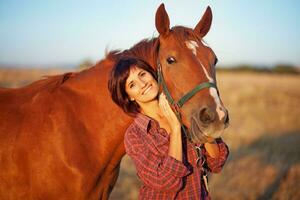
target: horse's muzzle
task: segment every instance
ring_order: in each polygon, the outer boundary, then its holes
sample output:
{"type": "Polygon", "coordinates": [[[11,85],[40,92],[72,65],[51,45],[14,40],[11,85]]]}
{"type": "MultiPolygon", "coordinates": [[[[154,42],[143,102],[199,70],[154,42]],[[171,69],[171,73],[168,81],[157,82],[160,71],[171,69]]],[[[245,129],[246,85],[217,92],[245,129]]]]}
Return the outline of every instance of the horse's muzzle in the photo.
{"type": "Polygon", "coordinates": [[[190,137],[193,143],[204,143],[208,141],[208,137],[217,138],[221,136],[225,128],[229,127],[229,117],[227,109],[223,108],[223,116],[220,120],[218,113],[214,110],[211,109],[207,107],[203,107],[205,108],[200,109],[192,114],[191,121],[190,133],[190,137]]]}

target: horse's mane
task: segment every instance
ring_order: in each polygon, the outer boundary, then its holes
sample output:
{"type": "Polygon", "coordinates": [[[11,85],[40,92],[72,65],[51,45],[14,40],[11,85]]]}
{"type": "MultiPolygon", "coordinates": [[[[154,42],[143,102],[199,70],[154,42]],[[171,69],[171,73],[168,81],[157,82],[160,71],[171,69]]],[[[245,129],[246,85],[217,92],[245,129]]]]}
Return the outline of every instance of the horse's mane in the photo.
{"type": "MultiPolygon", "coordinates": [[[[126,57],[136,57],[146,61],[153,67],[155,62],[156,56],[157,42],[157,38],[153,38],[151,39],[145,39],[139,42],[129,49],[123,51],[117,50],[113,50],[107,53],[104,59],[100,60],[97,64],[90,68],[79,72],[69,72],[62,74],[57,75],[43,76],[43,78],[28,85],[24,87],[18,89],[32,89],[32,91],[39,91],[44,89],[49,91],[53,91],[61,86],[65,82],[70,78],[74,78],[79,75],[84,71],[89,70],[96,67],[102,67],[105,65],[112,65],[121,58],[126,57]]],[[[107,67],[113,67],[109,66],[107,67]]],[[[7,89],[10,90],[12,89],[7,89]]]]}
{"type": "Polygon", "coordinates": [[[123,51],[117,50],[111,51],[107,54],[105,59],[113,59],[115,62],[122,58],[127,57],[135,57],[143,60],[147,62],[152,66],[155,67],[156,58],[157,58],[158,43],[158,39],[157,38],[153,38],[151,39],[144,39],[137,43],[129,49],[123,51]]]}
{"type": "MultiPolygon", "coordinates": [[[[134,45],[130,48],[126,50],[120,51],[122,50],[114,50],[107,52],[105,58],[101,60],[92,68],[97,67],[102,67],[106,62],[113,63],[117,62],[120,59],[126,57],[136,57],[145,61],[149,63],[152,67],[156,68],[156,61],[158,53],[159,45],[159,41],[157,37],[154,38],[144,39],[134,45]]],[[[82,73],[82,71],[78,72],[68,72],[60,75],[44,76],[44,79],[39,80],[25,87],[35,87],[36,89],[40,89],[44,88],[52,91],[61,86],[65,82],[72,77],[76,77],[78,75],[82,73]]],[[[202,40],[194,32],[192,29],[181,26],[174,26],[171,30],[174,34],[175,38],[179,41],[179,44],[184,44],[183,42],[188,38],[196,40],[202,40]]],[[[111,67],[113,66],[108,66],[111,67]]]]}
{"type": "Polygon", "coordinates": [[[61,85],[66,81],[72,77],[79,73],[77,72],[67,72],[67,73],[56,75],[44,76],[44,79],[37,81],[36,84],[41,84],[41,86],[45,86],[49,87],[49,90],[53,90],[60,86],[61,85]]]}

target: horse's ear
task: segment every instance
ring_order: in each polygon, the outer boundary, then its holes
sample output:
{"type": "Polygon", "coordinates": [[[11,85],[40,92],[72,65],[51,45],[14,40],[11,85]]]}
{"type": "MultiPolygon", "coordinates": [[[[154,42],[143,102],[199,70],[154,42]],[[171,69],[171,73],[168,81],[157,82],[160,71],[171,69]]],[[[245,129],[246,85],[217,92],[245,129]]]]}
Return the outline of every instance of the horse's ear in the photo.
{"type": "Polygon", "coordinates": [[[209,32],[211,26],[212,20],[212,12],[210,6],[208,6],[204,14],[199,22],[194,29],[194,32],[199,36],[202,38],[209,32]]]}
{"type": "Polygon", "coordinates": [[[159,7],[156,12],[155,22],[156,28],[160,35],[164,37],[165,36],[167,36],[170,30],[170,23],[168,15],[166,11],[163,2],[159,7]]]}

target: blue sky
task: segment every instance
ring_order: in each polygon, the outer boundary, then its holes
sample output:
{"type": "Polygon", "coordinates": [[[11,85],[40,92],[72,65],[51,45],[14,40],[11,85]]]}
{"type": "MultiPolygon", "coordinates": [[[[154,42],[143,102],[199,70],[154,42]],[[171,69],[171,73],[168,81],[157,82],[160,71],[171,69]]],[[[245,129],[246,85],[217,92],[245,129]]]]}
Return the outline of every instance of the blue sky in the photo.
{"type": "Polygon", "coordinates": [[[190,27],[194,27],[209,4],[213,11],[213,20],[212,27],[205,39],[218,56],[220,65],[231,65],[247,63],[261,65],[273,65],[277,63],[288,63],[300,66],[300,1],[292,0],[283,1],[277,0],[251,1],[247,0],[235,1],[231,0],[223,1],[187,0],[183,1],[168,0],[164,1],[154,0],[149,1],[135,0],[109,0],[105,1],[97,0],[90,1],[68,0],[0,0],[0,64],[23,66],[37,66],[41,67],[71,64],[78,64],[87,58],[95,62],[102,59],[106,48],[110,50],[117,49],[127,49],[142,39],[158,35],[154,25],[155,13],[160,3],[164,2],[172,25],[184,25],[190,27]]]}

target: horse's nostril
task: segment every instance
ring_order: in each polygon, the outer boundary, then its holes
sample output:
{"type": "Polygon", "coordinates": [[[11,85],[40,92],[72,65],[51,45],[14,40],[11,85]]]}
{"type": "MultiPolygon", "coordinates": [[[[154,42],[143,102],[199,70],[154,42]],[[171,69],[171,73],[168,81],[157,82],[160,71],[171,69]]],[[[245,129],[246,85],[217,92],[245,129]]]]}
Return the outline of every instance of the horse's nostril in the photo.
{"type": "Polygon", "coordinates": [[[214,111],[213,113],[209,108],[204,108],[200,111],[199,116],[200,120],[202,123],[207,125],[208,124],[209,124],[214,121],[215,117],[214,111]]]}
{"type": "Polygon", "coordinates": [[[226,116],[225,122],[226,124],[229,123],[229,117],[227,113],[226,116]]]}
{"type": "Polygon", "coordinates": [[[225,127],[228,127],[229,123],[229,115],[227,110],[225,114],[224,121],[225,127]]]}

